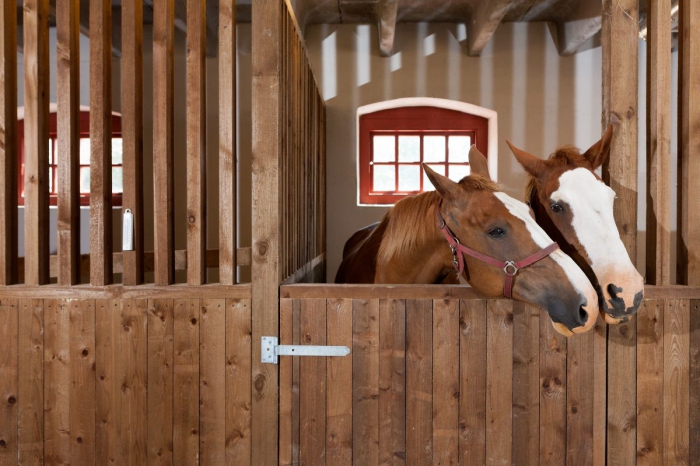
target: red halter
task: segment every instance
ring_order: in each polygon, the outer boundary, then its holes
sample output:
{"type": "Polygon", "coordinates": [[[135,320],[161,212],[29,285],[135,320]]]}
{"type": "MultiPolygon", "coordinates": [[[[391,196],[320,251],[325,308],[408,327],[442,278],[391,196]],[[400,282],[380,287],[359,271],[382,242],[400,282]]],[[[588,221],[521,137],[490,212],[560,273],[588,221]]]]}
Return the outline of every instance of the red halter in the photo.
{"type": "Polygon", "coordinates": [[[453,257],[453,263],[456,270],[460,274],[464,271],[465,265],[465,260],[463,254],[466,254],[488,264],[502,269],[506,275],[504,286],[504,296],[508,298],[512,298],[513,279],[520,269],[527,267],[546,257],[559,248],[558,244],[554,242],[547,247],[532,255],[518,262],[510,261],[504,262],[474,250],[462,244],[446,224],[440,213],[440,209],[442,202],[440,198],[436,211],[439,228],[445,237],[452,251],[453,257]]]}

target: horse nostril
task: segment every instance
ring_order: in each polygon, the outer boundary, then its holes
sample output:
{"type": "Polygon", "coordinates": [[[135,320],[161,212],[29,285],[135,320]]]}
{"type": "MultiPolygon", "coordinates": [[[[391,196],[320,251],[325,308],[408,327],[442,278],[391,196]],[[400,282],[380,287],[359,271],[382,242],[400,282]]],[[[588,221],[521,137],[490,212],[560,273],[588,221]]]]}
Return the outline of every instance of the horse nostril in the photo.
{"type": "Polygon", "coordinates": [[[579,322],[581,325],[585,325],[587,323],[588,319],[588,314],[582,305],[579,309],[579,322]]]}
{"type": "Polygon", "coordinates": [[[611,283],[611,284],[608,285],[607,289],[609,293],[613,299],[617,298],[619,293],[620,294],[623,290],[623,289],[618,287],[611,283]]]}

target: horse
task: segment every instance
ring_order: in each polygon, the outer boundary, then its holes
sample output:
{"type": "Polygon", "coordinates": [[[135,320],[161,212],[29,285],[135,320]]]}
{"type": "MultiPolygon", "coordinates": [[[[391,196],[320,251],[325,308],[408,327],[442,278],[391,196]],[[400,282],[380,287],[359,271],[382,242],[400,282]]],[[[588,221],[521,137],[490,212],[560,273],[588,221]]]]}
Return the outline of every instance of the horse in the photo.
{"type": "Polygon", "coordinates": [[[507,141],[517,160],[530,176],[526,196],[537,222],[584,271],[598,293],[600,308],[605,321],[610,324],[616,324],[627,320],[636,313],[643,299],[644,281],[632,262],[620,237],[613,214],[613,206],[616,194],[594,171],[609,157],[613,128],[611,124],[601,139],[583,153],[573,146],[561,146],[546,161],[519,149],[507,141]]]}
{"type": "Polygon", "coordinates": [[[436,190],[405,198],[398,202],[379,223],[361,230],[348,240],[344,249],[344,257],[336,277],[336,283],[414,284],[423,283],[440,283],[457,269],[476,290],[489,297],[505,296],[539,306],[548,312],[557,331],[567,336],[588,331],[594,325],[598,310],[598,297],[589,280],[571,258],[564,254],[531,217],[527,205],[505,194],[490,178],[485,157],[473,145],[469,154],[471,174],[457,183],[423,165],[426,174],[436,190]]]}

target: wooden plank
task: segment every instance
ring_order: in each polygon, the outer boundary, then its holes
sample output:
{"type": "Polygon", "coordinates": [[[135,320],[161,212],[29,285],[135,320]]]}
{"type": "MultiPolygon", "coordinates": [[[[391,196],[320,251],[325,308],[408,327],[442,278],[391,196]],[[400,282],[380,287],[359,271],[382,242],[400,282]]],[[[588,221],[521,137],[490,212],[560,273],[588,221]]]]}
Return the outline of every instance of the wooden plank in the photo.
{"type": "Polygon", "coordinates": [[[206,84],[205,64],[206,52],[206,0],[187,0],[187,93],[187,240],[187,252],[188,258],[187,279],[189,285],[200,285],[206,281],[205,253],[206,249],[206,98],[205,88],[206,84]]]}
{"type": "Polygon", "coordinates": [[[227,464],[251,465],[251,417],[250,413],[251,399],[251,382],[250,378],[251,354],[251,310],[250,299],[226,299],[226,379],[225,383],[226,397],[226,416],[225,421],[226,441],[225,445],[227,464]]]}
{"type": "Polygon", "coordinates": [[[120,449],[120,421],[121,401],[118,368],[120,355],[119,350],[119,326],[121,322],[120,307],[120,300],[97,300],[95,304],[96,378],[96,413],[95,417],[96,429],[95,435],[96,455],[96,464],[120,463],[123,453],[120,449]]]}
{"type": "Polygon", "coordinates": [[[154,258],[155,274],[155,284],[160,285],[168,285],[174,281],[174,222],[173,218],[174,200],[173,170],[174,160],[174,33],[174,0],[164,0],[154,3],[153,48],[153,150],[154,196],[154,222],[155,254],[154,258]]]}
{"type": "Polygon", "coordinates": [[[43,412],[44,376],[43,372],[44,330],[43,301],[34,299],[20,299],[18,303],[19,320],[19,332],[18,336],[19,346],[18,422],[18,454],[19,464],[42,464],[44,460],[44,419],[43,412]]]}
{"type": "MultiPolygon", "coordinates": [[[[305,357],[300,359],[300,456],[301,464],[314,465],[326,465],[326,460],[325,442],[326,438],[326,357],[305,357]]],[[[310,345],[326,345],[326,301],[323,299],[301,300],[301,327],[302,343],[310,345]]]]}
{"type": "Polygon", "coordinates": [[[0,223],[4,226],[0,231],[0,285],[10,285],[17,282],[17,253],[18,235],[17,188],[18,171],[17,162],[18,147],[17,132],[17,6],[14,2],[3,2],[0,12],[0,28],[3,32],[0,36],[0,223]]]}
{"type": "Polygon", "coordinates": [[[406,320],[405,300],[379,300],[380,319],[379,326],[380,330],[379,339],[380,352],[379,369],[379,463],[385,465],[400,465],[405,464],[406,452],[406,320]]]}
{"type": "Polygon", "coordinates": [[[677,277],[679,283],[696,286],[700,285],[700,212],[693,208],[694,202],[700,195],[700,165],[697,160],[700,149],[700,135],[697,130],[700,122],[700,34],[696,26],[700,21],[700,4],[691,0],[679,0],[679,69],[678,124],[679,128],[678,147],[678,246],[677,277]]]}
{"type": "Polygon", "coordinates": [[[567,363],[566,390],[567,418],[566,422],[567,464],[574,465],[593,464],[594,454],[594,394],[596,390],[602,388],[595,385],[594,364],[594,357],[595,333],[590,331],[567,340],[567,363]]]}
{"type": "Polygon", "coordinates": [[[4,297],[11,298],[78,299],[121,299],[140,298],[144,299],[171,298],[187,299],[192,298],[241,298],[246,299],[251,297],[250,284],[247,285],[233,285],[229,286],[211,285],[205,285],[195,288],[185,285],[158,286],[154,285],[143,285],[131,287],[116,286],[98,287],[87,285],[82,285],[71,287],[66,287],[50,285],[38,286],[15,286],[4,288],[0,287],[0,292],[4,297]]]}
{"type": "MultiPolygon", "coordinates": [[[[327,388],[326,463],[340,466],[350,466],[352,462],[352,439],[353,413],[352,378],[353,356],[338,358],[327,358],[327,388]]],[[[353,347],[353,325],[352,300],[335,299],[326,302],[327,327],[327,345],[353,347]]],[[[380,353],[380,382],[379,404],[381,413],[382,402],[381,379],[382,375],[381,364],[383,360],[380,353]]],[[[382,451],[381,422],[380,425],[380,454],[382,451]]],[[[380,329],[382,324],[380,313],[380,329]]],[[[380,333],[380,346],[382,335],[380,333]]]]}
{"type": "Polygon", "coordinates": [[[638,0],[603,0],[602,23],[603,76],[602,80],[603,98],[603,108],[602,126],[604,131],[610,123],[615,125],[611,147],[611,156],[606,161],[603,167],[603,180],[618,194],[614,214],[620,235],[630,257],[636,258],[637,215],[638,115],[637,99],[638,95],[638,0]]]}
{"type": "Polygon", "coordinates": [[[143,2],[136,0],[122,0],[121,16],[122,24],[130,26],[122,28],[121,86],[122,90],[121,99],[123,159],[123,187],[122,210],[130,209],[133,217],[133,250],[123,252],[123,283],[129,286],[143,284],[144,277],[143,182],[143,12],[143,2]]]}
{"type": "MultiPolygon", "coordinates": [[[[663,402],[663,454],[664,464],[690,464],[689,449],[689,349],[690,311],[689,300],[682,300],[670,299],[665,301],[664,333],[663,337],[664,353],[664,368],[663,375],[664,379],[663,402]]],[[[693,458],[694,463],[699,458],[693,458]]]]}
{"type": "MultiPolygon", "coordinates": [[[[299,358],[293,358],[292,365],[292,453],[292,465],[300,464],[300,381],[300,362],[299,358]]],[[[294,300],[292,304],[292,344],[297,345],[301,344],[301,300],[294,300]]]]}
{"type": "Polygon", "coordinates": [[[67,304],[70,321],[70,357],[71,361],[70,374],[70,438],[70,464],[95,464],[95,378],[96,347],[95,336],[95,303],[91,300],[72,300],[67,304]]]}
{"type": "MultiPolygon", "coordinates": [[[[378,463],[379,432],[378,428],[379,396],[379,337],[380,333],[379,308],[379,300],[353,300],[353,322],[352,369],[353,385],[352,425],[353,464],[358,466],[378,463]]],[[[431,417],[425,417],[426,422],[431,417]]]]}
{"type": "Polygon", "coordinates": [[[566,407],[566,369],[567,339],[554,330],[551,319],[547,316],[542,315],[540,319],[540,439],[539,447],[540,451],[540,464],[556,466],[566,463],[566,422],[567,418],[566,407]]]}
{"type": "Polygon", "coordinates": [[[432,434],[432,391],[433,387],[432,372],[432,326],[433,313],[431,300],[406,300],[406,464],[432,464],[433,453],[432,434]]]}
{"type": "Polygon", "coordinates": [[[636,390],[636,333],[637,319],[631,319],[630,321],[609,327],[608,339],[607,406],[607,453],[609,465],[628,464],[634,464],[636,456],[636,390]]]}
{"type": "Polygon", "coordinates": [[[663,406],[664,384],[664,300],[645,300],[637,313],[637,454],[637,465],[654,465],[663,464],[663,421],[664,415],[663,406]]]}
{"type": "Polygon", "coordinates": [[[598,387],[593,394],[593,428],[594,432],[593,445],[593,466],[605,466],[607,454],[606,450],[607,396],[606,390],[602,388],[607,386],[607,325],[600,314],[592,331],[594,332],[593,356],[592,356],[594,367],[593,379],[594,386],[598,387]]]}
{"type": "MultiPolygon", "coordinates": [[[[292,392],[293,382],[293,361],[298,358],[281,358],[279,361],[280,370],[279,374],[280,392],[279,456],[279,465],[290,465],[293,463],[292,456],[292,449],[294,425],[292,420],[293,404],[293,396],[292,392]]],[[[280,330],[279,343],[282,345],[291,345],[294,331],[293,326],[293,308],[294,302],[299,300],[285,299],[280,299],[280,330]]],[[[328,389],[330,392],[330,385],[328,389]]]]}
{"type": "Polygon", "coordinates": [[[174,365],[173,388],[173,464],[196,464],[199,452],[199,384],[200,300],[194,299],[174,300],[174,365]]]}
{"type": "Polygon", "coordinates": [[[477,466],[485,464],[486,460],[486,331],[486,300],[460,300],[460,364],[459,368],[460,378],[459,420],[460,434],[459,442],[460,464],[477,466]]]}
{"type": "Polygon", "coordinates": [[[513,350],[513,314],[512,301],[499,299],[487,301],[487,337],[486,360],[487,364],[486,383],[486,464],[503,465],[510,465],[512,461],[512,372],[513,350]]]}
{"type": "Polygon", "coordinates": [[[113,282],[112,265],[112,253],[113,249],[112,238],[112,153],[111,149],[112,115],[111,50],[112,6],[110,0],[97,0],[90,3],[90,103],[91,107],[90,118],[90,242],[91,261],[90,283],[99,287],[113,282]]]}
{"type": "Polygon", "coordinates": [[[446,299],[433,301],[433,388],[432,392],[433,402],[433,465],[458,465],[459,381],[459,372],[454,369],[459,366],[459,300],[446,299]]]}
{"type": "Polygon", "coordinates": [[[44,453],[46,462],[50,464],[68,464],[70,460],[70,383],[71,355],[69,346],[70,330],[69,312],[66,301],[50,300],[44,300],[44,327],[45,331],[44,340],[45,344],[43,365],[45,389],[44,404],[44,453]]]}
{"type": "Polygon", "coordinates": [[[222,284],[236,284],[236,248],[237,244],[236,225],[237,212],[236,155],[236,18],[236,0],[219,0],[219,46],[218,50],[219,62],[219,181],[219,279],[222,284]]]}
{"type": "Polygon", "coordinates": [[[147,393],[148,401],[147,421],[148,425],[148,443],[147,459],[149,465],[173,465],[173,380],[174,308],[172,299],[154,299],[148,301],[148,320],[147,325],[148,337],[148,389],[147,393]]]}
{"type": "MultiPolygon", "coordinates": [[[[697,393],[700,389],[700,300],[690,300],[690,315],[689,342],[690,350],[689,355],[690,359],[689,364],[689,393],[697,393]]],[[[696,461],[700,456],[700,398],[696,396],[691,396],[689,403],[689,455],[692,461],[696,461]]]]}
{"type": "Polygon", "coordinates": [[[202,300],[200,331],[200,407],[200,449],[199,456],[201,465],[216,465],[225,463],[226,423],[226,388],[225,384],[226,368],[226,299],[210,300],[202,300]]]}
{"type": "Polygon", "coordinates": [[[24,0],[24,108],[25,112],[24,125],[24,177],[25,219],[24,223],[25,235],[25,283],[29,285],[41,285],[49,282],[49,213],[48,166],[49,78],[49,30],[48,26],[49,0],[24,0]]]}
{"type": "Polygon", "coordinates": [[[539,465],[539,447],[540,443],[539,432],[539,398],[540,394],[539,381],[539,352],[540,308],[515,301],[513,305],[513,398],[512,402],[513,410],[513,451],[517,452],[513,457],[513,464],[524,465],[539,465]]]}
{"type": "Polygon", "coordinates": [[[0,298],[0,464],[15,464],[18,457],[18,430],[19,358],[18,354],[19,342],[19,325],[18,304],[16,299],[0,298]]]}
{"type": "Polygon", "coordinates": [[[647,10],[647,81],[646,90],[647,108],[646,119],[647,195],[646,220],[646,282],[659,285],[670,285],[671,263],[671,217],[670,213],[671,141],[671,23],[668,19],[671,15],[671,0],[660,0],[649,3],[647,10]]]}

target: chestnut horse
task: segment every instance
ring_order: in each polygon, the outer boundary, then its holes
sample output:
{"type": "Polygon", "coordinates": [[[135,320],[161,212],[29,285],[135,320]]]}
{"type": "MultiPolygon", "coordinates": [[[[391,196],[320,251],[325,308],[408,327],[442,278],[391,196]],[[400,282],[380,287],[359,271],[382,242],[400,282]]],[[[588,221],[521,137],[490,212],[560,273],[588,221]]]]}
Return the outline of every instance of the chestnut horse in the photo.
{"type": "Polygon", "coordinates": [[[612,134],[612,124],[602,138],[584,153],[571,146],[560,147],[546,161],[519,149],[508,142],[516,158],[531,177],[526,195],[537,222],[584,271],[598,292],[600,308],[607,323],[613,324],[624,321],[636,313],[643,297],[644,280],[634,266],[620,238],[613,214],[615,192],[602,181],[594,172],[609,157],[612,134]]]}
{"type": "Polygon", "coordinates": [[[388,212],[380,223],[359,231],[346,244],[343,261],[336,277],[336,283],[440,283],[459,267],[473,287],[485,295],[496,297],[504,295],[539,306],[548,312],[557,331],[568,336],[589,330],[594,324],[598,310],[598,299],[594,289],[580,268],[559,249],[530,215],[527,205],[504,194],[489,177],[485,158],[473,145],[469,154],[471,174],[457,183],[435,172],[424,164],[424,170],[438,192],[427,192],[401,200],[388,212]]]}

